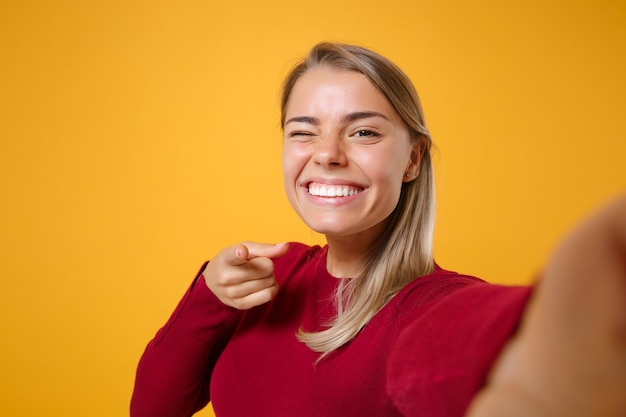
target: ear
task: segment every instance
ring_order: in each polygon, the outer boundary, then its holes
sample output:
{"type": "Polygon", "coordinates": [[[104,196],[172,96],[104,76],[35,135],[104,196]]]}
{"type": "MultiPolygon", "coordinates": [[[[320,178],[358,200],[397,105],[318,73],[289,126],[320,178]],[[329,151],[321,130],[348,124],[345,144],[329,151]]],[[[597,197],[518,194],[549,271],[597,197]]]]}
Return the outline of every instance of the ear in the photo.
{"type": "Polygon", "coordinates": [[[404,183],[412,181],[418,177],[420,169],[423,153],[425,149],[425,145],[422,140],[418,140],[414,142],[413,141],[410,156],[410,160],[405,172],[403,179],[404,183]]]}

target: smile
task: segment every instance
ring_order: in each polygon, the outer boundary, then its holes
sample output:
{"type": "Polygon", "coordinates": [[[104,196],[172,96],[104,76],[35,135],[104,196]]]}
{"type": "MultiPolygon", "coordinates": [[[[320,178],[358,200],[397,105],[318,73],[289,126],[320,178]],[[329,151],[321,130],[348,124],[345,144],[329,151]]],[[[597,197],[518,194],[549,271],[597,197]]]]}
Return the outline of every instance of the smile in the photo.
{"type": "Polygon", "coordinates": [[[316,183],[313,182],[308,185],[308,191],[310,195],[324,197],[343,197],[352,196],[359,193],[364,190],[358,187],[347,185],[335,185],[316,183]]]}

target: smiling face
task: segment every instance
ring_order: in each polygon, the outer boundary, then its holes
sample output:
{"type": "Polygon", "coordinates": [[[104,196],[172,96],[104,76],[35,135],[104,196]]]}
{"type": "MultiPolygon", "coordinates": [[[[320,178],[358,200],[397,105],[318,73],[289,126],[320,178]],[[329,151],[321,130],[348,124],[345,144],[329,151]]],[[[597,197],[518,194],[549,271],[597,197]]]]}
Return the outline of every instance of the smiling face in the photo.
{"type": "Polygon", "coordinates": [[[387,219],[397,205],[403,183],[414,179],[418,172],[420,157],[419,147],[411,141],[407,126],[386,99],[363,74],[353,71],[337,70],[322,66],[308,71],[297,80],[291,93],[285,111],[283,158],[284,184],[287,196],[294,209],[307,225],[317,232],[325,234],[330,242],[336,238],[354,238],[359,245],[370,244],[380,235],[387,219]]]}

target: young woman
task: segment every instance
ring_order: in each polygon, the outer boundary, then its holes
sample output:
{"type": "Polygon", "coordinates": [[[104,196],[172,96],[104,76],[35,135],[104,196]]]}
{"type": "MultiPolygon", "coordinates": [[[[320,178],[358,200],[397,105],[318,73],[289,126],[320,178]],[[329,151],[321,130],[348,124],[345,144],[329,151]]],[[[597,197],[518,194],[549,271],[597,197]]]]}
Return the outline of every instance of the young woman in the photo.
{"type": "MultiPolygon", "coordinates": [[[[203,267],[171,317],[147,347],[139,363],[131,407],[131,416],[190,416],[211,401],[218,417],[251,416],[462,416],[474,398],[471,415],[511,415],[506,407],[523,402],[533,412],[545,406],[543,397],[534,395],[532,380],[546,375],[527,372],[553,359],[535,345],[545,337],[555,345],[572,349],[552,333],[573,316],[571,301],[559,302],[570,253],[561,256],[528,306],[530,288],[498,286],[442,269],[433,262],[432,245],[434,204],[431,141],[416,92],[408,78],[390,61],[367,49],[349,45],[324,43],[315,46],[303,62],[294,68],[285,81],[282,102],[284,188],[292,207],[309,227],[327,237],[326,247],[310,247],[297,243],[271,245],[247,242],[225,248],[203,267]],[[516,332],[525,308],[528,312],[520,332],[516,332]]],[[[622,369],[606,381],[607,392],[625,379],[623,342],[612,350],[614,362],[621,356],[622,369]]],[[[608,279],[617,306],[626,298],[624,270],[620,278],[608,279]]],[[[623,202],[605,222],[626,222],[623,202]]],[[[602,322],[621,323],[616,318],[625,310],[615,306],[602,322]]],[[[600,250],[600,254],[625,254],[626,227],[622,228],[621,252],[600,250]]],[[[568,361],[552,368],[563,369],[568,361]]]]}

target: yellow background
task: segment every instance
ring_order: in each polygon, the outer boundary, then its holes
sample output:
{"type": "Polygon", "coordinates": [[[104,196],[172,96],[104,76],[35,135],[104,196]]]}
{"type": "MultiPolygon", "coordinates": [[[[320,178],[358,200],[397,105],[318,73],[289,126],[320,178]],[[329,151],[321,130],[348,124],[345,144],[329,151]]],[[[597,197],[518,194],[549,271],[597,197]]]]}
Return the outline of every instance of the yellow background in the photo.
{"type": "Polygon", "coordinates": [[[321,242],[292,213],[282,192],[277,90],[287,69],[319,39],[358,42],[381,52],[403,67],[418,87],[438,151],[436,158],[439,197],[436,254],[441,265],[497,282],[526,283],[532,279],[559,238],[588,211],[626,187],[626,3],[620,0],[513,0],[313,1],[172,1],[4,0],[0,5],[0,271],[1,277],[0,416],[126,416],[136,363],[146,343],[167,318],[202,262],[226,245],[243,240],[321,242]]]}

